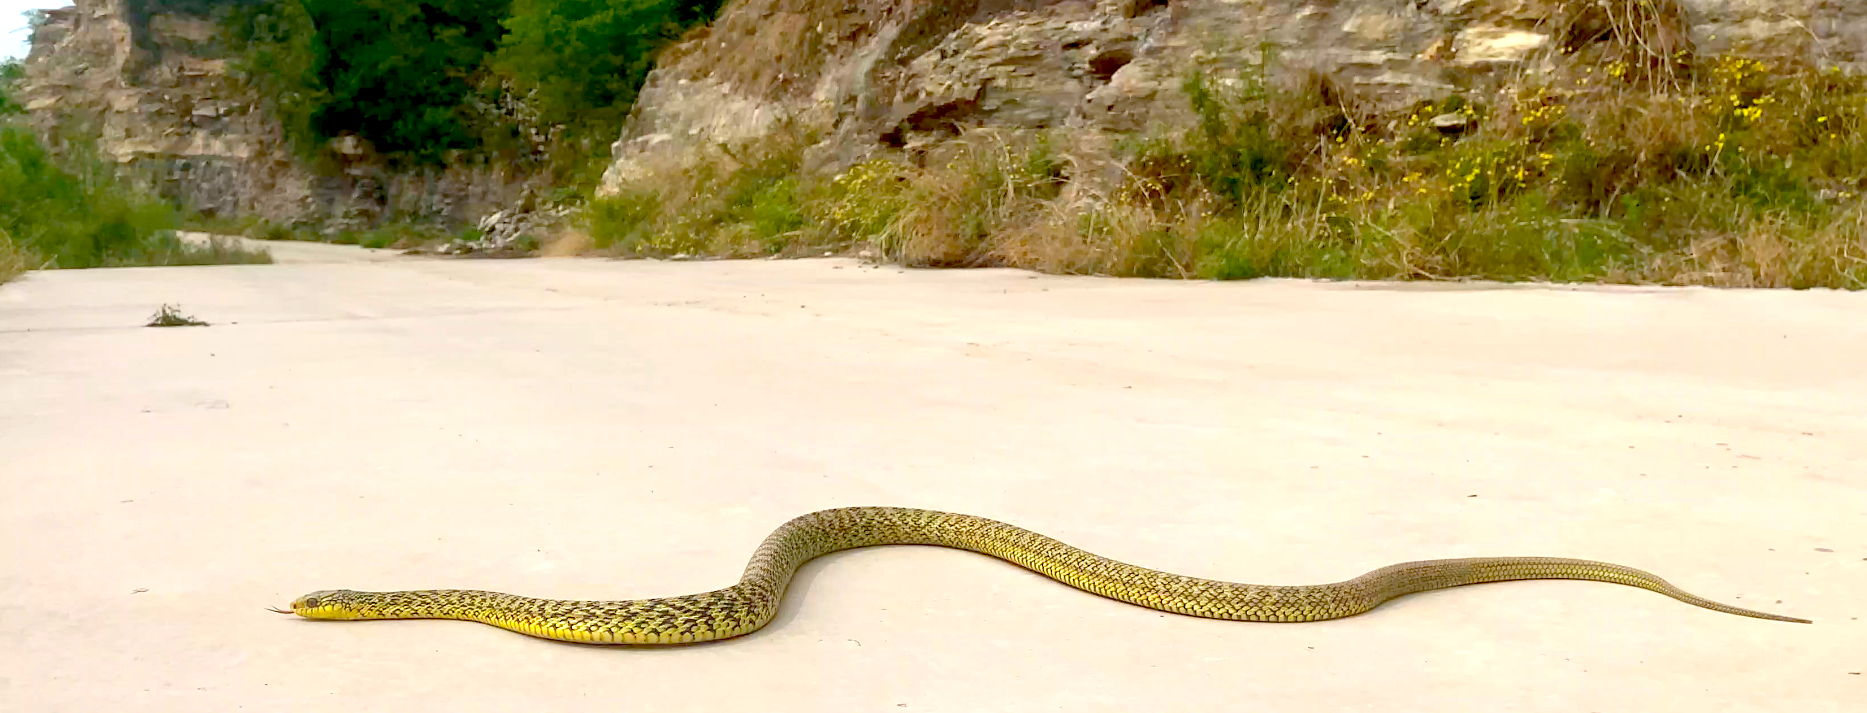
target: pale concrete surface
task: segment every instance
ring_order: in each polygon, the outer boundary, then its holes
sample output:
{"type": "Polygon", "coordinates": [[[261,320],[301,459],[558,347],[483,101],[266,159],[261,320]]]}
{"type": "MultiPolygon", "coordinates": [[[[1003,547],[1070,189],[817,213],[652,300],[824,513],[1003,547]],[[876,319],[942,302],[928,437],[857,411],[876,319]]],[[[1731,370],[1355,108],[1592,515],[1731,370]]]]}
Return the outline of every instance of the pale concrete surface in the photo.
{"type": "Polygon", "coordinates": [[[586,260],[458,261],[404,258],[378,262],[42,272],[0,288],[0,638],[0,711],[1287,711],[1810,712],[1862,710],[1867,672],[1867,294],[1331,285],[1290,282],[1183,284],[1036,277],[1008,271],[907,272],[829,261],[683,264],[586,260]],[[702,591],[734,582],[756,543],[789,516],[855,503],[941,508],[1005,519],[1119,559],[1170,571],[1259,583],[1327,582],[1409,559],[1498,554],[1584,556],[1647,568],[1705,597],[1815,619],[1807,626],[1726,616],[1632,588],[1585,582],[1500,583],[1402,598],[1359,618],[1300,625],[1230,623],[1165,615],[1094,597],[980,555],[927,548],[886,548],[836,555],[808,566],[778,622],[752,637],[679,649],[584,648],[460,622],[309,622],[264,611],[314,589],[483,588],[562,598],[630,598],[702,591]],[[149,330],[139,325],[165,301],[213,326],[149,330]]]}

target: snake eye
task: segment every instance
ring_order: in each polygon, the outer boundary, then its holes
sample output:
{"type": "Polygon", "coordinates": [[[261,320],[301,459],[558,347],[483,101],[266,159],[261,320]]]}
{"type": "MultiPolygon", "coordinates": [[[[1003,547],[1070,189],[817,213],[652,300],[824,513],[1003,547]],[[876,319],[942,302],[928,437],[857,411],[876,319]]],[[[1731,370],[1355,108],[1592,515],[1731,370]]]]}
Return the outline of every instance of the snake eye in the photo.
{"type": "Polygon", "coordinates": [[[304,606],[309,607],[317,607],[319,604],[319,599],[316,597],[307,597],[304,602],[304,606]]]}

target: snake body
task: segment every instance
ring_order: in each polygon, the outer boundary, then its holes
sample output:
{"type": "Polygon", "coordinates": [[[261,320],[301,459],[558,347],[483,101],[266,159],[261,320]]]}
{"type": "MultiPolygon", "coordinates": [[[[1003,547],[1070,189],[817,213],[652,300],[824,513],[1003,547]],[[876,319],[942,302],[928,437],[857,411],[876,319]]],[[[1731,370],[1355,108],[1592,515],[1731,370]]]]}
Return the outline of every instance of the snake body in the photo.
{"type": "Polygon", "coordinates": [[[1617,583],[1654,591],[1702,608],[1756,618],[1803,623],[1808,620],[1733,607],[1692,595],[1645,571],[1605,562],[1551,557],[1490,557],[1415,561],[1384,567],[1346,581],[1320,585],[1268,586],[1202,579],[1147,569],[1102,557],[1028,530],[982,517],[901,507],[853,507],[815,511],[784,523],[762,541],[737,584],[710,592],[663,598],[613,601],[553,600],[474,590],[434,590],[375,592],[327,589],[298,598],[289,612],[311,619],[355,620],[432,618],[475,621],[541,638],[592,644],[679,644],[727,639],[757,631],[772,620],[795,572],[804,562],[831,552],[880,545],[932,545],[972,551],[1009,561],[1081,590],[1160,611],[1217,619],[1265,622],[1311,622],[1358,615],[1392,598],[1412,593],[1487,582],[1534,579],[1575,579],[1617,583]]]}

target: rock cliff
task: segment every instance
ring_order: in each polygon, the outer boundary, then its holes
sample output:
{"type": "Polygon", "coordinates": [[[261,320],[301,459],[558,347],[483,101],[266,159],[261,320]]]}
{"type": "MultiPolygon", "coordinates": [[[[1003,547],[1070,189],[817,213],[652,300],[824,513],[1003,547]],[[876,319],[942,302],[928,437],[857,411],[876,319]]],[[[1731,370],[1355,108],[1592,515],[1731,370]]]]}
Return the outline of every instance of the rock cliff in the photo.
{"type": "MultiPolygon", "coordinates": [[[[1235,69],[1258,61],[1263,47],[1276,48],[1282,66],[1329,76],[1366,101],[1395,105],[1477,86],[1530,67],[1555,48],[1582,52],[1632,23],[1654,24],[1646,50],[1659,54],[1684,47],[1711,53],[1797,54],[1853,72],[1867,71],[1867,1],[1837,0],[733,0],[714,23],[663,53],[617,143],[601,192],[611,191],[647,157],[758,136],[786,118],[814,126],[826,137],[811,151],[813,165],[839,167],[879,148],[925,146],[968,126],[1055,127],[1124,131],[1185,119],[1179,82],[1189,68],[1235,69]]],[[[211,213],[344,226],[369,226],[386,214],[444,218],[464,225],[495,209],[526,203],[527,181],[498,166],[390,171],[358,140],[336,140],[324,151],[337,166],[316,172],[287,152],[279,124],[234,82],[213,18],[217,9],[251,0],[76,0],[76,6],[48,12],[35,32],[22,97],[38,127],[96,136],[100,150],[177,198],[211,213]]]]}
{"type": "Polygon", "coordinates": [[[711,27],[664,53],[618,143],[601,192],[611,192],[650,156],[760,135],[783,117],[803,122],[825,132],[811,155],[817,165],[839,166],[879,147],[924,145],[968,126],[1023,127],[1071,126],[1122,131],[1181,120],[1185,100],[1177,88],[1189,67],[1234,68],[1256,61],[1264,44],[1276,49],[1282,66],[1328,75],[1368,101],[1393,105],[1476,87],[1547,57],[1551,48],[1583,53],[1632,25],[1651,24],[1644,49],[1657,55],[1691,47],[1702,53],[1797,54],[1854,72],[1867,70],[1867,2],[1844,0],[1059,0],[740,0],[730,3],[711,27]]]}
{"type": "Polygon", "coordinates": [[[169,195],[193,202],[209,213],[229,214],[249,210],[274,214],[289,213],[310,191],[305,177],[278,161],[276,122],[255,109],[255,102],[239,96],[227,80],[227,61],[215,55],[215,25],[205,15],[211,3],[200,1],[155,8],[150,0],[79,0],[76,6],[48,11],[34,33],[21,94],[33,123],[42,131],[96,139],[99,151],[160,185],[169,195]]]}

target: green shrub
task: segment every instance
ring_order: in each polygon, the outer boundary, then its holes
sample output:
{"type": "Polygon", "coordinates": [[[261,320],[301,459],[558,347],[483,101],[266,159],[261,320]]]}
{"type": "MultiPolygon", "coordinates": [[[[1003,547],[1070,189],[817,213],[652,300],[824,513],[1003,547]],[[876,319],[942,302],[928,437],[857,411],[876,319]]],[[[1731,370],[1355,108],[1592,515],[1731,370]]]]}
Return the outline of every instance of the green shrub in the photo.
{"type": "Polygon", "coordinates": [[[6,232],[12,260],[31,256],[38,266],[57,268],[84,268],[108,266],[198,264],[263,261],[269,258],[226,246],[196,247],[179,242],[174,232],[180,224],[179,212],[163,199],[117,179],[112,163],[97,158],[88,144],[70,144],[64,156],[54,157],[28,129],[0,124],[0,196],[0,231],[6,232]]]}
{"type": "Polygon", "coordinates": [[[556,178],[593,185],[591,171],[627,112],[660,51],[688,28],[711,21],[721,0],[262,0],[229,7],[222,19],[223,33],[232,46],[236,79],[262,98],[284,125],[286,137],[308,158],[325,140],[354,133],[393,159],[435,163],[453,149],[529,156],[537,133],[547,138],[548,163],[556,178]]]}
{"type": "Polygon", "coordinates": [[[75,171],[59,165],[31,132],[20,127],[0,126],[0,193],[9,199],[0,203],[0,227],[9,231],[21,246],[45,259],[51,266],[65,268],[95,267],[116,262],[133,262],[145,257],[160,232],[173,230],[178,223],[176,212],[161,200],[120,186],[108,166],[92,157],[80,146],[73,148],[75,171]]]}
{"type": "Polygon", "coordinates": [[[0,117],[24,113],[24,107],[13,96],[16,87],[23,76],[23,63],[17,59],[8,59],[0,63],[0,117]]]}
{"type": "Polygon", "coordinates": [[[1247,71],[1240,74],[1237,88],[1227,90],[1215,89],[1205,73],[1195,70],[1183,82],[1182,88],[1198,121],[1188,156],[1190,167],[1212,193],[1237,205],[1258,188],[1283,188],[1291,178],[1294,148],[1273,130],[1270,104],[1278,98],[1267,88],[1259,71],[1247,71]]]}
{"type": "Polygon", "coordinates": [[[230,65],[235,83],[260,98],[276,120],[280,122],[286,139],[301,157],[312,156],[322,139],[314,122],[330,97],[320,73],[321,36],[306,0],[264,0],[230,8],[228,16],[221,21],[222,33],[235,47],[230,65]]]}
{"type": "Polygon", "coordinates": [[[821,231],[809,230],[812,207],[821,187],[799,175],[804,148],[814,141],[814,134],[785,124],[763,138],[700,150],[685,159],[658,164],[614,195],[593,201],[586,211],[590,236],[597,248],[630,255],[712,254],[734,256],[778,255],[820,245],[821,231]]]}
{"type": "Polygon", "coordinates": [[[651,245],[661,213],[661,197],[650,190],[626,191],[616,196],[595,199],[589,205],[586,213],[593,244],[597,249],[612,250],[624,253],[638,253],[652,251],[651,245]]]}

